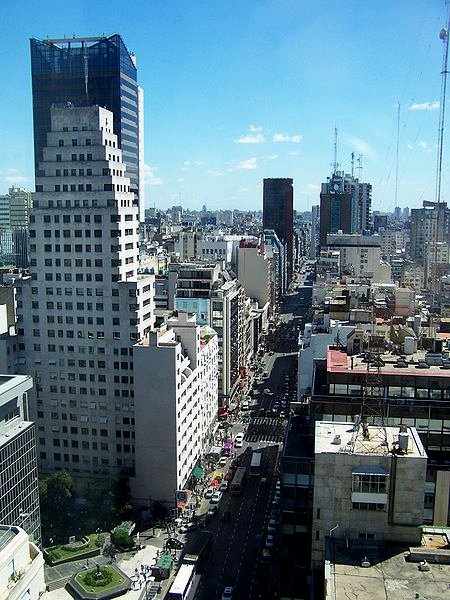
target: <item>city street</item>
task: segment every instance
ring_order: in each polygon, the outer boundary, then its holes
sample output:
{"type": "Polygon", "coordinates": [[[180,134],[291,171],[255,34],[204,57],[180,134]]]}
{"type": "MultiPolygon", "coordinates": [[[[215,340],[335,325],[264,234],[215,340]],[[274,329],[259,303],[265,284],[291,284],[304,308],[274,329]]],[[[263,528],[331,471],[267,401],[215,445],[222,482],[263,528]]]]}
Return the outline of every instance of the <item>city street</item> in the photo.
{"type": "MultiPolygon", "coordinates": [[[[268,598],[269,589],[278,590],[278,573],[277,562],[279,547],[279,531],[274,532],[274,547],[263,555],[268,531],[267,524],[272,510],[279,511],[278,504],[274,499],[278,475],[278,462],[288,424],[289,402],[296,398],[298,337],[310,304],[310,288],[305,288],[302,276],[291,294],[287,296],[281,308],[278,327],[266,342],[266,353],[258,359],[251,394],[251,410],[241,411],[240,415],[245,424],[234,424],[230,432],[234,438],[242,430],[245,434],[243,447],[236,450],[240,466],[250,467],[251,453],[248,449],[263,451],[261,474],[255,477],[248,476],[241,496],[232,496],[229,491],[225,492],[219,504],[219,513],[212,517],[206,528],[213,533],[213,542],[210,555],[203,569],[203,575],[196,596],[196,600],[219,600],[226,585],[235,587],[235,598],[268,598]],[[229,510],[231,514],[231,522],[221,523],[220,516],[229,510]]],[[[199,514],[207,511],[210,502],[203,499],[199,514]]],[[[216,469],[226,474],[231,459],[226,465],[216,469]]]]}

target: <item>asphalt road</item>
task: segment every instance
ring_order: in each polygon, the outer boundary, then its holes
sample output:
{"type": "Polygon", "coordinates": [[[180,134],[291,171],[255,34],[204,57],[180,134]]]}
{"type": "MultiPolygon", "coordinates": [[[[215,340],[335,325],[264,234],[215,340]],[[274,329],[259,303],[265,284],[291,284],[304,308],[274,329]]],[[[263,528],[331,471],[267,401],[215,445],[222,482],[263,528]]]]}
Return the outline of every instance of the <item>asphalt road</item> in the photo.
{"type": "MultiPolygon", "coordinates": [[[[234,437],[240,430],[245,432],[243,448],[237,450],[240,465],[249,466],[251,453],[246,453],[247,446],[263,452],[263,463],[261,477],[248,476],[242,496],[232,496],[229,492],[225,492],[219,504],[219,514],[213,517],[206,527],[213,533],[213,542],[210,554],[203,567],[203,575],[194,600],[220,600],[225,586],[232,586],[235,590],[234,600],[266,598],[280,586],[277,580],[277,562],[280,545],[279,533],[275,533],[275,543],[271,558],[267,559],[263,556],[267,532],[267,525],[272,506],[278,474],[278,460],[286,432],[288,420],[279,415],[282,407],[288,415],[290,401],[296,398],[298,337],[303,328],[310,304],[311,294],[308,277],[300,275],[300,279],[286,298],[281,307],[277,328],[266,344],[268,352],[258,359],[259,373],[258,368],[252,373],[255,377],[252,394],[253,405],[250,411],[241,412],[241,416],[248,424],[233,425],[231,432],[234,437]],[[220,515],[231,510],[231,522],[220,523],[220,515]],[[263,378],[264,370],[268,375],[263,378]]],[[[199,513],[207,511],[208,501],[203,500],[199,513]]],[[[228,465],[217,469],[226,473],[228,465]]]]}

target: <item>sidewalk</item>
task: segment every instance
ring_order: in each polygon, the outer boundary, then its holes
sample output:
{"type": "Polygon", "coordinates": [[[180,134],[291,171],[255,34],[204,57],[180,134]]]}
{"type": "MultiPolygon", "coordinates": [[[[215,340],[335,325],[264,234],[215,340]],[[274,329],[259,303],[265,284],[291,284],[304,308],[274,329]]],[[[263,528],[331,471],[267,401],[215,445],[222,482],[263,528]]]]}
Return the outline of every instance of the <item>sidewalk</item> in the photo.
{"type": "MultiPolygon", "coordinates": [[[[136,552],[126,553],[119,556],[115,564],[130,578],[135,578],[136,569],[141,572],[141,565],[151,565],[155,562],[157,555],[161,550],[160,546],[147,543],[144,548],[136,552]]],[[[63,577],[67,577],[75,574],[83,570],[86,560],[67,563],[58,568],[59,573],[59,577],[47,577],[55,567],[46,568],[46,584],[61,578],[61,567],[65,566],[63,577]]],[[[65,588],[61,588],[43,594],[41,598],[44,600],[74,600],[65,588]]],[[[128,600],[138,600],[145,595],[145,586],[143,583],[139,589],[130,590],[120,597],[128,600]]],[[[104,565],[110,562],[109,558],[101,555],[88,560],[92,568],[96,564],[104,565]]],[[[156,597],[163,598],[166,591],[172,583],[173,577],[160,582],[162,590],[156,597]]]]}

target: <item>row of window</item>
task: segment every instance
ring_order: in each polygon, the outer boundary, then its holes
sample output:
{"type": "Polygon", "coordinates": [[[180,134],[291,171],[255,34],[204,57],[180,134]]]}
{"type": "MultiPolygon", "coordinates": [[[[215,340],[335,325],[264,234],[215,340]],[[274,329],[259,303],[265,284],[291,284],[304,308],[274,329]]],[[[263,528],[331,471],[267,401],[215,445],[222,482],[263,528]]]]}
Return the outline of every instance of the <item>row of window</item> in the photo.
{"type": "MultiPolygon", "coordinates": [[[[78,146],[78,142],[81,141],[82,143],[82,140],[78,140],[78,138],[72,138],[71,143],[72,147],[78,146]]],[[[85,146],[91,146],[92,142],[92,138],[85,138],[84,143],[85,146]]],[[[65,145],[65,140],[63,139],[59,139],[58,142],[58,146],[60,147],[64,147],[65,145]]],[[[115,148],[115,142],[112,142],[112,143],[115,148]]],[[[110,144],[111,146],[111,142],[110,140],[110,144]]]]}
{"type": "MultiPolygon", "coordinates": [[[[92,249],[92,245],[87,244],[84,251],[87,253],[94,252],[99,253],[103,252],[103,246],[100,244],[96,244],[92,249]]],[[[111,245],[111,253],[119,252],[123,250],[122,246],[118,245],[111,245]]],[[[63,244],[63,252],[71,252],[73,247],[69,244],[63,244]]],[[[80,244],[74,244],[74,252],[83,252],[83,246],[80,244]]],[[[52,252],[52,244],[44,244],[44,252],[52,252]]],[[[30,253],[37,253],[37,244],[30,244],[30,253]]],[[[124,247],[125,250],[129,250],[133,249],[133,242],[127,242],[124,247]]],[[[61,246],[57,243],[54,247],[54,252],[61,252],[61,246]]],[[[55,266],[61,266],[61,259],[55,259],[55,266]]],[[[75,259],[75,266],[83,266],[76,261],[81,259],[75,259]]],[[[86,266],[93,266],[88,264],[91,259],[86,259],[86,266]]],[[[138,243],[136,243],[136,247],[138,247],[138,243]]],[[[49,264],[48,266],[53,266],[49,264]]]]}
{"type": "MultiPolygon", "coordinates": [[[[63,199],[40,201],[35,197],[33,200],[33,207],[36,208],[82,208],[96,208],[100,207],[117,208],[119,207],[119,201],[115,199],[99,200],[97,198],[85,199],[81,200],[76,198],[72,200],[68,199],[62,200],[63,199]]],[[[120,207],[128,207],[137,206],[137,200],[122,200],[120,202],[120,207]]],[[[43,191],[43,189],[37,189],[40,186],[36,186],[36,191],[43,191]]]]}

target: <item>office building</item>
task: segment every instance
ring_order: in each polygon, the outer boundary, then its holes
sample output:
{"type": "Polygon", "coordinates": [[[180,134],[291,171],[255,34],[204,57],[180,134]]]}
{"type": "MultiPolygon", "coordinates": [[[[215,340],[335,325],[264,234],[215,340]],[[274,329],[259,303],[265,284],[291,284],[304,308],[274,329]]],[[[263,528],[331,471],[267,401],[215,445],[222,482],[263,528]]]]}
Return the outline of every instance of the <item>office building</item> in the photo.
{"type": "Polygon", "coordinates": [[[218,404],[217,370],[218,366],[218,344],[217,335],[210,327],[196,325],[196,316],[180,312],[177,316],[169,318],[159,330],[151,332],[134,347],[135,379],[135,408],[139,417],[136,421],[136,453],[139,457],[136,468],[136,476],[132,481],[132,494],[137,504],[148,506],[148,499],[165,503],[172,509],[175,505],[175,490],[191,489],[193,470],[199,466],[211,445],[218,404]]]}
{"type": "Polygon", "coordinates": [[[66,469],[74,475],[78,473],[109,479],[134,472],[134,397],[133,346],[154,324],[154,275],[138,274],[139,238],[138,202],[132,190],[113,125],[113,115],[109,110],[97,106],[51,108],[51,127],[39,166],[33,208],[30,218],[30,276],[22,279],[17,286],[19,370],[35,378],[36,390],[29,410],[38,427],[39,462],[42,470],[66,469]]]}
{"type": "Polygon", "coordinates": [[[31,377],[15,375],[0,375],[0,524],[21,526],[38,546],[41,542],[39,498],[35,430],[35,424],[29,420],[28,403],[28,395],[33,385],[31,377]]]}
{"type": "Polygon", "coordinates": [[[275,231],[280,241],[286,245],[288,282],[291,282],[294,264],[293,215],[293,179],[289,178],[274,178],[272,179],[264,179],[263,186],[263,230],[270,229],[275,231]]]}
{"type": "Polygon", "coordinates": [[[315,424],[314,490],[312,536],[312,568],[319,568],[324,566],[326,540],[331,538],[345,540],[351,545],[353,540],[375,540],[379,543],[391,542],[414,545],[420,543],[423,518],[423,498],[426,478],[427,456],[415,427],[378,427],[356,422],[351,428],[348,423],[341,423],[321,421],[315,424]]]}
{"type": "Polygon", "coordinates": [[[44,558],[42,553],[21,527],[12,527],[0,523],[0,598],[11,600],[39,600],[46,589],[44,577],[44,558]]]}
{"type": "Polygon", "coordinates": [[[379,235],[341,234],[327,234],[327,248],[330,250],[335,250],[340,252],[340,267],[341,273],[359,278],[368,278],[378,283],[382,278],[381,261],[381,239],[379,235]]]}
{"type": "Polygon", "coordinates": [[[371,202],[372,185],[361,182],[352,176],[336,170],[321,187],[320,202],[320,244],[323,249],[326,245],[326,236],[330,233],[361,233],[370,228],[371,202]]]}
{"type": "Polygon", "coordinates": [[[126,47],[120,35],[116,34],[108,37],[71,38],[38,40],[34,38],[30,39],[33,106],[35,166],[36,174],[47,143],[46,135],[50,130],[51,117],[50,109],[53,104],[65,104],[70,103],[74,106],[84,106],[99,105],[111,111],[113,116],[108,127],[116,133],[118,146],[122,151],[122,156],[130,182],[131,191],[135,193],[143,205],[142,198],[143,186],[140,180],[143,174],[143,92],[137,83],[137,73],[135,57],[126,47]]]}
{"type": "Polygon", "coordinates": [[[20,268],[26,268],[29,266],[28,257],[28,236],[29,214],[32,204],[32,194],[24,189],[16,187],[11,187],[8,194],[0,196],[0,264],[20,268]]]}
{"type": "Polygon", "coordinates": [[[425,250],[431,242],[443,242],[448,245],[450,238],[450,233],[449,229],[450,217],[450,211],[445,202],[439,204],[433,202],[423,201],[423,208],[417,208],[411,209],[411,227],[410,250],[410,255],[413,260],[423,264],[425,257],[425,250]]]}

